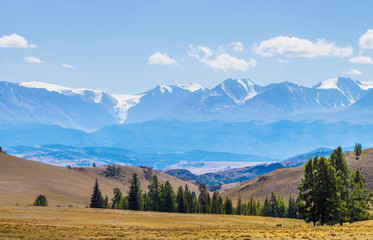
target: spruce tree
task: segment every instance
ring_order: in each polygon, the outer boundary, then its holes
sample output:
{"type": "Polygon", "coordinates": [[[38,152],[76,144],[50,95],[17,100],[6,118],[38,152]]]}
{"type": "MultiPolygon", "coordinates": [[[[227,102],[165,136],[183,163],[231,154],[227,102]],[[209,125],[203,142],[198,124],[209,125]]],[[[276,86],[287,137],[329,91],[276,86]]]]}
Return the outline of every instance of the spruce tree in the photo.
{"type": "Polygon", "coordinates": [[[303,219],[307,222],[313,222],[314,226],[319,219],[316,213],[316,190],[315,186],[314,167],[318,159],[316,155],[313,160],[311,159],[306,163],[305,167],[304,178],[301,179],[301,182],[298,187],[299,193],[299,198],[300,200],[297,206],[297,210],[299,217],[303,219]]]}
{"type": "Polygon", "coordinates": [[[225,214],[233,214],[233,206],[231,200],[227,197],[226,197],[224,205],[224,210],[225,214]]]}
{"type": "Polygon", "coordinates": [[[242,215],[243,213],[242,204],[241,197],[238,197],[238,198],[236,209],[236,213],[235,211],[236,215],[242,215]]]}
{"type": "Polygon", "coordinates": [[[149,210],[154,211],[159,211],[160,205],[160,188],[157,176],[155,175],[153,175],[150,180],[149,182],[148,189],[149,190],[148,195],[150,204],[149,209],[149,210]]]}
{"type": "Polygon", "coordinates": [[[211,213],[214,214],[219,214],[220,212],[219,207],[220,209],[219,202],[219,195],[217,191],[216,190],[213,194],[211,208],[211,213]]]}
{"type": "Polygon", "coordinates": [[[112,208],[118,209],[120,208],[119,205],[122,198],[122,193],[119,188],[114,188],[113,191],[114,198],[113,196],[112,201],[112,208]]]}
{"type": "Polygon", "coordinates": [[[161,202],[160,211],[167,212],[175,212],[175,194],[171,185],[169,181],[166,181],[164,185],[162,183],[161,186],[160,190],[161,202]]]}
{"type": "Polygon", "coordinates": [[[358,160],[360,155],[361,155],[362,151],[362,145],[359,143],[355,143],[355,147],[354,150],[356,158],[356,160],[358,160]]]}
{"type": "Polygon", "coordinates": [[[199,212],[202,213],[208,213],[210,212],[211,202],[210,196],[206,186],[203,182],[202,184],[199,185],[199,195],[198,199],[199,207],[199,212]]]}
{"type": "Polygon", "coordinates": [[[93,189],[93,193],[91,197],[90,209],[91,208],[103,208],[104,206],[104,200],[102,196],[102,194],[99,188],[98,181],[96,178],[95,184],[93,189]]]}
{"type": "Polygon", "coordinates": [[[133,174],[132,178],[130,181],[130,187],[128,193],[128,208],[131,210],[141,210],[141,193],[140,182],[137,176],[137,174],[133,174]]]}
{"type": "Polygon", "coordinates": [[[187,211],[187,202],[184,195],[184,192],[181,186],[179,186],[177,193],[176,200],[177,208],[177,212],[182,213],[186,213],[187,211]]]}

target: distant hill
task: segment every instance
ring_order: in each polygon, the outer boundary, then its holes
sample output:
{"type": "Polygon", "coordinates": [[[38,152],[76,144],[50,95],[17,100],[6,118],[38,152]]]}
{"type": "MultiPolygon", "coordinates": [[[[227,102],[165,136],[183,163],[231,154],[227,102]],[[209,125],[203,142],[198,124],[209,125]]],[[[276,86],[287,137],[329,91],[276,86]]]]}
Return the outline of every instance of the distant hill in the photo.
{"type": "MultiPolygon", "coordinates": [[[[247,181],[238,186],[232,188],[222,192],[222,195],[232,197],[234,201],[239,197],[241,197],[243,201],[247,201],[252,197],[258,200],[264,200],[266,196],[273,192],[287,199],[291,195],[295,197],[298,195],[297,187],[301,179],[304,175],[304,165],[293,168],[284,168],[278,169],[267,174],[247,181]]],[[[367,182],[367,187],[373,192],[373,149],[364,150],[358,161],[356,161],[354,153],[350,152],[345,154],[348,166],[353,170],[359,169],[362,173],[367,182]]]]}
{"type": "Polygon", "coordinates": [[[151,167],[157,170],[161,170],[180,167],[180,168],[191,169],[202,172],[208,172],[231,168],[239,166],[244,166],[253,165],[265,162],[275,161],[276,160],[265,157],[246,154],[238,154],[219,152],[213,152],[197,150],[187,152],[165,153],[141,153],[128,150],[123,148],[113,147],[80,147],[68,146],[57,144],[47,144],[49,145],[25,146],[19,146],[3,148],[10,154],[20,157],[59,166],[92,166],[93,161],[97,165],[118,164],[132,166],[140,166],[142,165],[151,167]]]}
{"type": "Polygon", "coordinates": [[[104,172],[108,166],[94,167],[87,167],[71,168],[55,166],[15,157],[4,153],[0,153],[0,204],[3,205],[23,205],[32,204],[38,194],[46,194],[50,206],[60,205],[65,206],[69,205],[84,206],[89,204],[95,180],[97,177],[102,194],[112,198],[113,188],[118,187],[125,196],[127,194],[129,183],[133,173],[137,174],[141,182],[141,186],[144,191],[147,191],[148,181],[152,175],[156,174],[161,182],[170,181],[175,191],[180,186],[184,186],[188,184],[191,190],[198,193],[198,187],[190,182],[183,181],[167,174],[155,171],[147,167],[136,167],[120,166],[122,171],[119,178],[105,177],[104,172]]]}
{"type": "Polygon", "coordinates": [[[228,183],[240,182],[248,180],[268,173],[276,169],[284,167],[281,163],[272,163],[268,164],[263,164],[241,168],[237,168],[221,171],[196,175],[185,169],[172,169],[166,170],[163,172],[181,179],[197,181],[197,182],[204,183],[209,186],[213,185],[230,184],[228,183]]]}

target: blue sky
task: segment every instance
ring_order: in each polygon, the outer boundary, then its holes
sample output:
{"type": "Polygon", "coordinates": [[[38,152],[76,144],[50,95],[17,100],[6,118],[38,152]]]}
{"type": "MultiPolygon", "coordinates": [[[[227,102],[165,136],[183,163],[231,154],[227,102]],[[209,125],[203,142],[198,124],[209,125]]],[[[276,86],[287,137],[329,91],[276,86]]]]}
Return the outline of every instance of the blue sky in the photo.
{"type": "Polygon", "coordinates": [[[347,76],[363,81],[373,81],[373,18],[371,13],[373,1],[154,1],[10,1],[2,0],[0,4],[0,80],[15,82],[30,81],[42,81],[76,88],[80,87],[103,90],[113,93],[138,93],[152,88],[158,84],[174,84],[198,82],[210,88],[229,78],[249,78],[259,85],[275,82],[290,81],[301,85],[312,86],[318,82],[332,77],[347,76]]]}

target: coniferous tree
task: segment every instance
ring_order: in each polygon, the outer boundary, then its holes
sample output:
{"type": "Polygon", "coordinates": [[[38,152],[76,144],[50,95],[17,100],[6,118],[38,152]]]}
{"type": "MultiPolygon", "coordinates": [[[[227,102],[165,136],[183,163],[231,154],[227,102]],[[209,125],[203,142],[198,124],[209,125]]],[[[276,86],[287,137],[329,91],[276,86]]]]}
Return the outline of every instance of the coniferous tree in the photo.
{"type": "Polygon", "coordinates": [[[294,197],[293,199],[291,195],[290,195],[287,208],[287,215],[286,213],[287,218],[297,218],[296,203],[294,197]]]}
{"type": "Polygon", "coordinates": [[[142,210],[145,211],[151,211],[150,208],[151,204],[150,203],[149,193],[148,195],[146,192],[142,195],[142,205],[143,203],[142,210]]]}
{"type": "Polygon", "coordinates": [[[33,204],[35,206],[48,206],[48,202],[46,196],[44,195],[39,195],[35,200],[33,204]]]}
{"type": "Polygon", "coordinates": [[[372,203],[372,199],[373,195],[369,190],[365,188],[367,184],[363,177],[360,173],[359,168],[351,174],[351,184],[352,190],[349,201],[348,206],[348,214],[347,218],[350,223],[357,221],[368,220],[367,213],[364,211],[369,209],[372,203]]]}
{"type": "Polygon", "coordinates": [[[150,180],[149,182],[148,189],[149,190],[148,195],[150,204],[149,209],[149,210],[154,211],[159,211],[160,209],[160,187],[157,176],[155,175],[153,175],[150,180]]]}
{"type": "Polygon", "coordinates": [[[236,215],[242,215],[243,212],[242,205],[241,197],[238,197],[238,198],[236,209],[236,213],[235,211],[236,215]]]}
{"type": "Polygon", "coordinates": [[[361,143],[355,143],[355,147],[354,150],[356,158],[356,160],[358,160],[360,155],[361,155],[362,151],[362,147],[361,143]]]}
{"type": "Polygon", "coordinates": [[[338,196],[337,189],[337,180],[335,168],[332,167],[325,158],[326,157],[321,157],[317,162],[315,166],[315,178],[316,200],[316,212],[319,217],[321,225],[328,224],[334,224],[340,221],[340,211],[339,207],[341,206],[340,196],[338,196]]]}
{"type": "Polygon", "coordinates": [[[181,186],[179,186],[177,193],[176,199],[177,207],[177,212],[182,213],[186,213],[187,211],[187,202],[184,195],[184,192],[181,186]]]}
{"type": "Polygon", "coordinates": [[[113,193],[114,197],[110,200],[112,200],[112,208],[118,209],[120,208],[119,205],[122,198],[122,193],[119,188],[115,188],[113,189],[113,193]]]}
{"type": "Polygon", "coordinates": [[[216,190],[213,194],[211,206],[211,213],[214,214],[219,214],[220,212],[219,199],[219,195],[217,191],[216,190]]]}
{"type": "Polygon", "coordinates": [[[316,213],[316,192],[315,185],[314,166],[318,159],[317,155],[313,160],[311,159],[306,163],[305,167],[304,178],[301,179],[301,182],[298,187],[299,193],[299,198],[300,200],[297,206],[297,210],[299,217],[303,219],[307,222],[313,222],[314,226],[319,219],[316,213]]]}
{"type": "Polygon", "coordinates": [[[91,197],[90,209],[91,208],[103,208],[104,206],[104,200],[102,196],[102,194],[99,188],[98,181],[96,178],[95,184],[93,189],[93,193],[91,197]]]}
{"type": "Polygon", "coordinates": [[[199,195],[198,199],[199,207],[199,212],[202,213],[208,213],[210,212],[211,202],[209,193],[205,184],[203,183],[199,185],[199,195]]]}
{"type": "Polygon", "coordinates": [[[226,197],[224,205],[224,208],[225,214],[233,214],[233,206],[231,200],[227,197],[226,197]]]}
{"type": "Polygon", "coordinates": [[[171,185],[169,181],[166,181],[165,185],[161,184],[160,193],[161,198],[160,211],[167,212],[175,212],[175,194],[171,185]]]}
{"type": "Polygon", "coordinates": [[[96,167],[95,161],[94,163],[93,161],[92,167],[96,167]]]}
{"type": "Polygon", "coordinates": [[[110,208],[109,204],[109,200],[108,196],[105,196],[104,200],[103,201],[103,208],[110,208]]]}
{"type": "Polygon", "coordinates": [[[218,214],[222,214],[224,211],[224,203],[223,199],[219,194],[218,205],[218,214]]]}
{"type": "Polygon", "coordinates": [[[141,210],[142,204],[141,205],[142,200],[141,191],[142,193],[140,186],[140,182],[137,176],[137,174],[133,174],[132,178],[130,181],[130,187],[128,193],[128,208],[131,210],[141,210]]]}
{"type": "Polygon", "coordinates": [[[193,211],[193,199],[192,194],[189,189],[188,185],[186,183],[184,191],[184,196],[186,200],[186,208],[188,213],[192,213],[193,211]]]}
{"type": "Polygon", "coordinates": [[[263,206],[261,215],[264,216],[271,216],[271,210],[272,212],[270,201],[267,195],[266,198],[264,202],[264,205],[263,206]]]}

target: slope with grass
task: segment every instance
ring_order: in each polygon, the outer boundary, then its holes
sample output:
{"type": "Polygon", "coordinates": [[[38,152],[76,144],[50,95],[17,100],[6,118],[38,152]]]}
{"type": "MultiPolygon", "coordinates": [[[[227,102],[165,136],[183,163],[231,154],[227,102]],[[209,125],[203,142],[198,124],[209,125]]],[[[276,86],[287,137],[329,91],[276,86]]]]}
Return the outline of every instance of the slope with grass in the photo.
{"type": "MultiPolygon", "coordinates": [[[[287,200],[291,194],[295,198],[298,194],[297,186],[304,175],[304,165],[293,168],[281,168],[264,175],[245,182],[238,186],[228,189],[222,193],[222,197],[229,196],[235,202],[240,196],[243,201],[249,201],[251,197],[257,200],[263,201],[272,191],[281,196],[286,200],[287,200]]],[[[363,175],[367,182],[367,188],[373,191],[373,149],[368,149],[363,151],[358,161],[355,159],[355,155],[353,152],[345,153],[346,160],[349,168],[353,170],[359,169],[363,175]]]]}
{"type": "Polygon", "coordinates": [[[188,183],[191,190],[198,192],[198,187],[189,182],[183,181],[167,174],[158,172],[146,167],[136,167],[120,166],[121,170],[120,177],[113,178],[105,177],[105,171],[108,166],[95,167],[73,168],[60,167],[15,157],[4,153],[0,153],[0,203],[2,206],[7,205],[16,205],[17,202],[20,205],[32,204],[38,194],[42,194],[46,195],[50,206],[62,205],[63,206],[71,205],[78,206],[85,206],[89,204],[95,179],[98,179],[100,188],[104,196],[112,197],[113,188],[118,187],[124,195],[128,191],[129,181],[132,177],[133,172],[137,174],[141,182],[141,188],[147,191],[148,181],[152,175],[156,174],[161,182],[170,181],[175,191],[178,186],[183,186],[188,183]]]}

